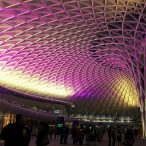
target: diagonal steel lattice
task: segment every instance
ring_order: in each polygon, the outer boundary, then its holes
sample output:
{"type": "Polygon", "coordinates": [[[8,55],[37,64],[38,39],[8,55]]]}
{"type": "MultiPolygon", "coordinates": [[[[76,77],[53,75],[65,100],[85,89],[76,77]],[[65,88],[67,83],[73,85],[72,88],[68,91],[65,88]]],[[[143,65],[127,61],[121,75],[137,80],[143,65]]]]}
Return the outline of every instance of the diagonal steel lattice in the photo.
{"type": "Polygon", "coordinates": [[[68,100],[74,102],[76,107],[75,113],[79,113],[85,115],[98,115],[96,114],[106,115],[125,114],[130,115],[135,114],[140,104],[142,112],[144,105],[145,76],[144,72],[145,66],[145,41],[146,19],[146,0],[4,0],[0,0],[0,85],[8,89],[28,95],[36,96],[36,98],[42,98],[68,100]]]}

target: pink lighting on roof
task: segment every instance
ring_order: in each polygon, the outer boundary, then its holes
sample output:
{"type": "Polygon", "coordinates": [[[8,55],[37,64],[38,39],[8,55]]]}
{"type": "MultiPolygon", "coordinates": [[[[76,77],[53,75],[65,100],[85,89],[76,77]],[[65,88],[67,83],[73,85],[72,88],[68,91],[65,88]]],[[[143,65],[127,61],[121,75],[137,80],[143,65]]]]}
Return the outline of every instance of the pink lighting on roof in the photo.
{"type": "Polygon", "coordinates": [[[144,63],[141,59],[141,54],[144,54],[144,48],[142,45],[144,41],[146,24],[145,13],[145,2],[141,0],[134,1],[130,0],[125,1],[121,0],[115,1],[110,0],[106,1],[96,0],[68,0],[42,0],[38,1],[34,0],[11,0],[4,1],[0,0],[0,81],[0,85],[12,90],[36,96],[58,99],[84,99],[97,100],[95,107],[99,107],[105,103],[109,105],[109,107],[114,103],[121,106],[138,106],[139,90],[141,86],[141,82],[140,81],[143,76],[139,68],[144,63]],[[127,99],[129,94],[131,103],[127,99]],[[119,90],[118,93],[114,90],[119,90]],[[119,89],[118,85],[122,87],[119,89]]]}

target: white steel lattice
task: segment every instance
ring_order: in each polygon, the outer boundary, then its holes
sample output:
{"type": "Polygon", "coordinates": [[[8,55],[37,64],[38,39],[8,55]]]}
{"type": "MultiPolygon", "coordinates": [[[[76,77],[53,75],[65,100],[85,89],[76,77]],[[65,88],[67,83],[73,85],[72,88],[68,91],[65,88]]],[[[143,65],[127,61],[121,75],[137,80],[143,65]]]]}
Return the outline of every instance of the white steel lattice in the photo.
{"type": "Polygon", "coordinates": [[[36,96],[36,98],[50,98],[67,100],[75,102],[77,112],[84,114],[108,114],[123,113],[131,115],[131,112],[136,110],[139,105],[139,98],[144,95],[144,57],[145,39],[146,17],[146,9],[145,0],[4,0],[0,0],[0,85],[8,89],[25,94],[36,96]]]}

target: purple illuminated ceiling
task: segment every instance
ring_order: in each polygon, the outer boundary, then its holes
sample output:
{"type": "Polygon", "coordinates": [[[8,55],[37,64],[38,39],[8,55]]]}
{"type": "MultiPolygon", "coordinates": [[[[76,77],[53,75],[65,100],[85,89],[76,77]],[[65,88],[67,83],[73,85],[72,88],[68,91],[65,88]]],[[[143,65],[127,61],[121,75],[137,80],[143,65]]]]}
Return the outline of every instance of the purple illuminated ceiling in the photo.
{"type": "Polygon", "coordinates": [[[109,112],[109,108],[113,111],[119,107],[136,107],[139,105],[138,101],[139,97],[143,95],[144,69],[144,53],[145,41],[146,13],[145,0],[4,0],[6,1],[0,0],[0,85],[8,89],[25,94],[36,96],[37,98],[60,99],[74,101],[81,112],[86,113],[84,107],[89,108],[94,113],[102,108],[105,113],[109,112]]]}

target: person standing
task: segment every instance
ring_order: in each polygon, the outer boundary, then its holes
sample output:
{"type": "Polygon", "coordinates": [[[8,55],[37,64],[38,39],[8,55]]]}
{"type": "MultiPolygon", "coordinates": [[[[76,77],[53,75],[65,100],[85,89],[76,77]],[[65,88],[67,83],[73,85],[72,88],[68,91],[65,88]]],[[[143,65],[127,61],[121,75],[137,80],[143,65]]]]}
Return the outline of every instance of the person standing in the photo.
{"type": "Polygon", "coordinates": [[[48,127],[47,123],[43,122],[40,124],[40,129],[37,136],[36,142],[37,146],[45,146],[49,144],[50,142],[48,135],[48,127]]]}
{"type": "Polygon", "coordinates": [[[89,137],[89,145],[94,146],[96,146],[96,140],[95,129],[91,128],[90,130],[89,137]]]}
{"type": "Polygon", "coordinates": [[[27,125],[27,126],[24,127],[23,132],[24,138],[25,146],[29,146],[31,136],[32,128],[27,125]]]}
{"type": "Polygon", "coordinates": [[[112,141],[112,146],[115,146],[116,140],[116,130],[113,126],[111,133],[112,141]]]}
{"type": "Polygon", "coordinates": [[[49,127],[49,132],[50,140],[52,140],[53,132],[53,127],[49,127]]]}
{"type": "Polygon", "coordinates": [[[108,133],[108,137],[109,141],[108,139],[108,145],[111,146],[112,134],[112,129],[113,128],[109,127],[107,133],[108,133]]]}
{"type": "Polygon", "coordinates": [[[1,138],[5,141],[4,146],[25,146],[24,136],[23,133],[24,121],[22,117],[23,116],[19,114],[17,115],[16,116],[16,122],[12,124],[12,123],[9,124],[3,128],[1,134],[1,138]]]}
{"type": "Polygon", "coordinates": [[[83,145],[84,134],[84,130],[83,127],[80,127],[78,135],[79,144],[82,145],[83,145]]]}
{"type": "Polygon", "coordinates": [[[117,133],[117,138],[118,146],[122,146],[122,133],[119,129],[117,133]]]}
{"type": "Polygon", "coordinates": [[[77,126],[73,126],[72,130],[71,134],[72,133],[73,144],[77,144],[78,139],[77,141],[77,135],[78,131],[77,128],[78,130],[77,126]]]}
{"type": "Polygon", "coordinates": [[[13,145],[13,130],[14,128],[12,123],[10,123],[4,127],[3,128],[1,132],[1,136],[0,136],[3,141],[4,139],[4,146],[11,146],[12,143],[13,145]]]}
{"type": "Polygon", "coordinates": [[[128,128],[126,132],[124,137],[125,143],[126,146],[133,146],[135,140],[134,139],[134,133],[132,129],[133,128],[128,128]]]}
{"type": "Polygon", "coordinates": [[[69,135],[69,130],[67,126],[65,124],[61,129],[61,135],[60,140],[60,144],[66,144],[67,143],[68,133],[69,135]]]}

